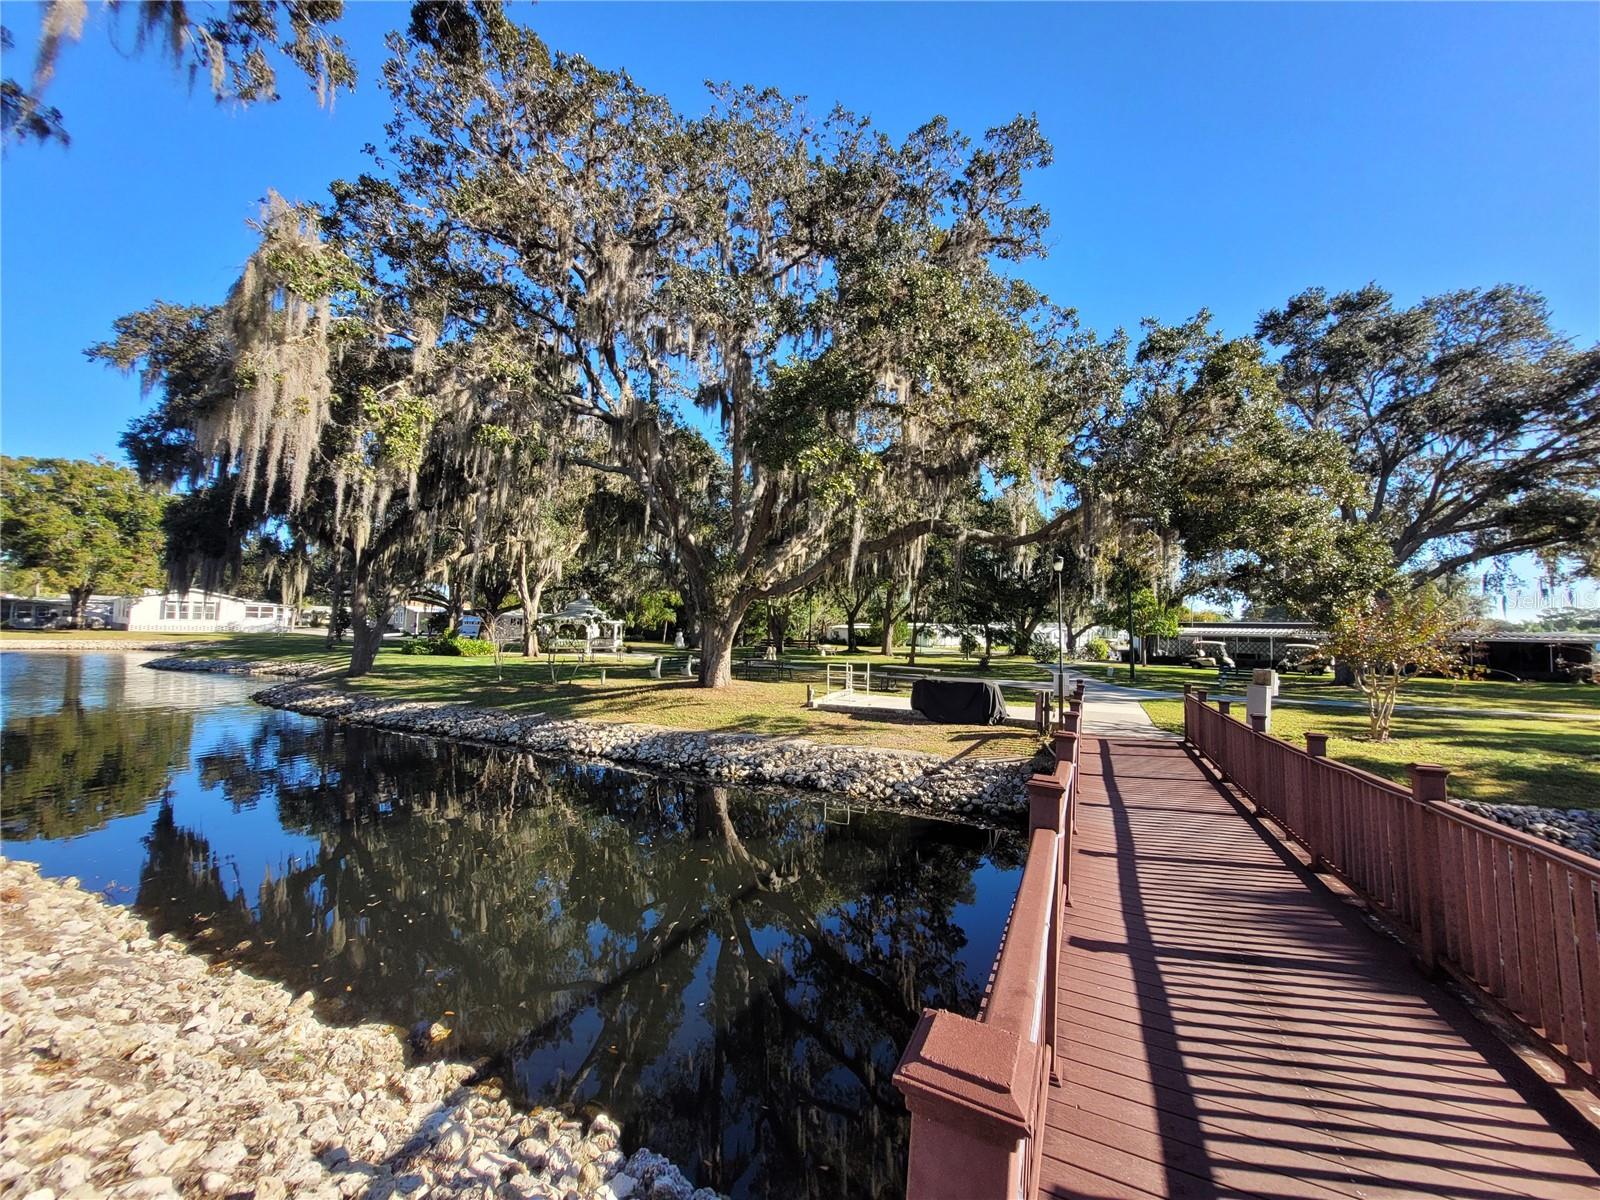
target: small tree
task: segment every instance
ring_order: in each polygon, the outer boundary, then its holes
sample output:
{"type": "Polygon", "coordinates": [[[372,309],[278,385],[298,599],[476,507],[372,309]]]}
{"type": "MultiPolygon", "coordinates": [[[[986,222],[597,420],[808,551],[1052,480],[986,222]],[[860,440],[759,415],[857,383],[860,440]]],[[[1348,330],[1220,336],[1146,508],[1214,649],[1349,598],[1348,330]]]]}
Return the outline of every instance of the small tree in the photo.
{"type": "MultiPolygon", "coordinates": [[[[503,680],[504,645],[511,635],[513,625],[509,613],[488,611],[482,615],[482,626],[479,635],[491,643],[497,681],[503,680]]],[[[524,614],[524,629],[531,619],[524,614]]]]}
{"type": "Polygon", "coordinates": [[[93,461],[0,457],[0,557],[8,575],[24,573],[43,587],[61,587],[70,598],[72,623],[82,625],[90,596],[97,591],[132,593],[161,584],[163,547],[162,516],[168,497],[141,482],[135,471],[100,458],[93,461]]]}
{"type": "Polygon", "coordinates": [[[1368,697],[1370,741],[1389,741],[1393,713],[1399,688],[1418,673],[1454,674],[1459,666],[1458,645],[1471,624],[1460,604],[1442,597],[1431,587],[1369,600],[1338,615],[1324,649],[1350,668],[1354,684],[1368,697]]]}

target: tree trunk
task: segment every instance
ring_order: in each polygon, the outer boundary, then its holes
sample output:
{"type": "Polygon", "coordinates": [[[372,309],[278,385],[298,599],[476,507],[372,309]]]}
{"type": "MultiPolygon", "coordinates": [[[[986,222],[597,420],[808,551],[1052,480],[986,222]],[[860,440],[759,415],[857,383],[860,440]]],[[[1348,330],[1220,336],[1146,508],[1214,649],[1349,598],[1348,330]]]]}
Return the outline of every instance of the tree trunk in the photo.
{"type": "Polygon", "coordinates": [[[920,577],[913,591],[909,610],[911,620],[908,662],[912,665],[916,664],[917,641],[919,627],[921,588],[920,577]]]}
{"type": "Polygon", "coordinates": [[[700,623],[700,653],[699,676],[700,687],[719,688],[727,686],[731,681],[731,662],[733,645],[742,614],[730,614],[717,617],[703,614],[700,623]]]}
{"type": "Polygon", "coordinates": [[[324,648],[331,651],[339,641],[340,629],[339,614],[343,604],[344,590],[341,582],[336,578],[332,586],[330,598],[331,602],[328,621],[328,630],[324,648]]]}
{"type": "Polygon", "coordinates": [[[851,653],[855,653],[858,649],[858,642],[856,630],[856,623],[862,610],[866,605],[870,596],[862,597],[854,607],[847,607],[845,611],[847,618],[847,650],[851,653]]]}
{"type": "Polygon", "coordinates": [[[384,613],[372,614],[367,584],[358,579],[351,591],[351,615],[352,653],[347,675],[351,677],[358,677],[370,672],[381,644],[384,627],[384,613]]]}
{"type": "Polygon", "coordinates": [[[547,581],[545,577],[540,577],[537,583],[530,585],[525,560],[519,563],[516,588],[523,612],[522,653],[524,657],[535,657],[541,653],[538,636],[536,618],[543,591],[547,581]]]}
{"type": "Polygon", "coordinates": [[[79,587],[70,588],[68,593],[71,605],[69,621],[74,628],[83,628],[86,617],[86,611],[88,602],[92,593],[92,584],[86,584],[79,587]]]}

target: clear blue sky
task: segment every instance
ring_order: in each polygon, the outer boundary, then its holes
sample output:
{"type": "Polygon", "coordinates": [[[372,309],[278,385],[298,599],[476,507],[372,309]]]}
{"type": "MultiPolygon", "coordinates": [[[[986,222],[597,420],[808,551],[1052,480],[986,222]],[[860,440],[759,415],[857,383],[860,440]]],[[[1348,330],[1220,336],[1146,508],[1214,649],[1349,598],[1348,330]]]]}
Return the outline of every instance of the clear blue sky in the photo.
{"type": "MultiPolygon", "coordinates": [[[[1407,302],[1435,291],[1511,280],[1545,292],[1560,327],[1586,343],[1600,339],[1600,5],[641,5],[515,4],[513,16],[536,25],[554,45],[628,70],[687,109],[702,106],[706,78],[757,83],[808,96],[819,111],[842,102],[898,136],[938,112],[972,133],[1033,110],[1056,147],[1055,165],[1032,180],[1031,194],[1053,213],[1050,257],[1027,273],[1102,333],[1149,315],[1175,321],[1208,306],[1226,332],[1247,333],[1257,313],[1311,284],[1343,289],[1376,279],[1407,302]]],[[[115,455],[119,432],[144,406],[136,383],[82,359],[118,315],[153,301],[214,302],[221,298],[251,246],[245,223],[269,187],[296,199],[320,200],[328,181],[364,169],[363,143],[379,142],[387,103],[378,85],[384,32],[406,19],[404,4],[352,3],[343,26],[364,77],[360,92],[326,114],[287,72],[279,105],[223,110],[152,58],[126,58],[111,44],[98,3],[82,44],[66,49],[48,99],[65,111],[72,147],[9,149],[0,182],[0,446],[13,455],[115,455]]],[[[27,74],[39,19],[36,5],[6,2],[1,15],[19,42],[6,73],[27,74]]]]}

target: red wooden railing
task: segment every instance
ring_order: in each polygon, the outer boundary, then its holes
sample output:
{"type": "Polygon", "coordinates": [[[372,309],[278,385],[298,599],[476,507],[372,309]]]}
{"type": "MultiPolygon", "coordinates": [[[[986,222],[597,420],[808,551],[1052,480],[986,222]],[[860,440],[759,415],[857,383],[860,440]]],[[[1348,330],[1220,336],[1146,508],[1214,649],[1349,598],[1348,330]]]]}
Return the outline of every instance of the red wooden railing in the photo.
{"type": "Polygon", "coordinates": [[[1600,1072],[1600,861],[1478,816],[1446,801],[1446,771],[1438,766],[1412,765],[1410,789],[1326,757],[1326,735],[1307,733],[1305,750],[1243,724],[1197,691],[1185,693],[1184,736],[1272,821],[1385,915],[1413,944],[1424,967],[1444,970],[1503,1010],[1560,1056],[1593,1087],[1600,1072]]]}
{"type": "Polygon", "coordinates": [[[971,1200],[975,1197],[1031,1198],[1037,1192],[1047,1091],[1054,1077],[1057,1036],[1057,973],[1065,908],[1069,901],[1069,873],[1076,789],[1082,686],[1053,736],[1056,761],[1052,772],[1034,775],[1028,780],[1029,850],[1019,890],[979,1015],[974,1019],[944,1010],[925,1010],[896,1070],[893,1080],[905,1097],[912,1118],[907,1189],[909,1200],[971,1200]]]}

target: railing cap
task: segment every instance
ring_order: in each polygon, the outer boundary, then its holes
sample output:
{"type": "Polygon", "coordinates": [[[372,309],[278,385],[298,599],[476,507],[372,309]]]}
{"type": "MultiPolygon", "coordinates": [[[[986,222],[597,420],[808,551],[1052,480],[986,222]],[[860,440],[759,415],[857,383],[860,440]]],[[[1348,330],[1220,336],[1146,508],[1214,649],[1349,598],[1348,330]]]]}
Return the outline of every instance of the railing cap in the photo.
{"type": "Polygon", "coordinates": [[[1434,764],[1413,763],[1409,766],[1411,781],[1411,790],[1414,798],[1423,802],[1443,802],[1447,795],[1446,781],[1450,772],[1445,767],[1434,764]]]}
{"type": "Polygon", "coordinates": [[[925,1010],[892,1078],[913,1112],[967,1130],[994,1141],[1012,1140],[1032,1135],[1031,1107],[1039,1067],[1019,1036],[1012,1031],[946,1011],[925,1010]]]}

